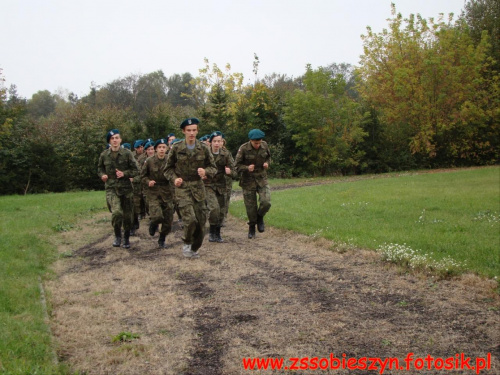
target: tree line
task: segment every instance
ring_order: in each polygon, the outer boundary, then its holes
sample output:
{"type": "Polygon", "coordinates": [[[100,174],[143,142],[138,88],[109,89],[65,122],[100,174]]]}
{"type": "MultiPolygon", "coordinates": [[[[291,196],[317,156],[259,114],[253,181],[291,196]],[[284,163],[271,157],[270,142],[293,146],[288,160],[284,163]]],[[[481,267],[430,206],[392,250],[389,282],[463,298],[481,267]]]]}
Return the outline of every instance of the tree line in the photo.
{"type": "Polygon", "coordinates": [[[392,4],[392,16],[386,29],[376,33],[368,27],[362,38],[364,50],[359,66],[337,63],[315,69],[308,65],[303,75],[295,78],[276,73],[258,79],[259,57],[254,55],[254,83],[243,84],[243,74],[231,71],[229,64],[221,68],[205,59],[205,64],[196,77],[187,72],[166,77],[161,70],[142,75],[134,74],[100,86],[92,85],[88,94],[80,98],[72,93],[62,95],[40,90],[28,99],[19,96],[14,85],[7,89],[0,83],[0,194],[18,194],[104,188],[96,175],[98,156],[105,148],[105,134],[109,129],[119,128],[125,142],[148,138],[158,139],[172,132],[182,137],[178,124],[185,118],[195,116],[201,119],[200,136],[219,129],[226,135],[228,149],[235,154],[240,144],[246,142],[248,131],[254,128],[263,129],[272,152],[273,162],[270,174],[279,177],[377,173],[399,170],[496,164],[499,159],[500,125],[500,37],[498,29],[500,6],[496,0],[473,0],[466,3],[461,15],[455,20],[452,15],[428,19],[413,14],[405,19],[392,4]]]}

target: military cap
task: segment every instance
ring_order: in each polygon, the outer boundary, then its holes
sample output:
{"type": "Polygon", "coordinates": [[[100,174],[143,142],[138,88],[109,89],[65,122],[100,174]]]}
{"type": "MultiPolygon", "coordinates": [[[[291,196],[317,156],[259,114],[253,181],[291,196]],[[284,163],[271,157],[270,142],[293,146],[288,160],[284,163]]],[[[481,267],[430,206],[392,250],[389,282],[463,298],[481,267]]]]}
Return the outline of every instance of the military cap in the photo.
{"type": "Polygon", "coordinates": [[[129,143],[124,143],[123,145],[122,143],[122,148],[127,148],[125,149],[131,150],[131,144],[129,143]]]}
{"type": "Polygon", "coordinates": [[[134,144],[134,149],[136,149],[142,146],[143,146],[144,142],[143,140],[139,139],[135,141],[134,144]]]}
{"type": "Polygon", "coordinates": [[[265,133],[259,129],[252,129],[248,134],[249,139],[252,140],[260,140],[264,138],[265,137],[265,133]]]}
{"type": "Polygon", "coordinates": [[[215,137],[219,136],[223,137],[223,133],[219,131],[215,131],[210,135],[209,139],[211,143],[213,141],[211,140],[215,137]]]}
{"type": "Polygon", "coordinates": [[[154,145],[155,150],[156,148],[159,144],[163,144],[167,145],[168,144],[166,139],[162,138],[158,140],[157,140],[154,145]]]}
{"type": "Polygon", "coordinates": [[[144,149],[148,149],[150,147],[154,147],[154,143],[151,141],[149,141],[145,143],[144,148],[144,149]]]}
{"type": "Polygon", "coordinates": [[[111,130],[107,133],[106,138],[107,142],[109,143],[111,137],[116,134],[120,134],[119,130],[117,129],[113,129],[111,130]]]}
{"type": "Polygon", "coordinates": [[[181,123],[180,128],[183,129],[184,129],[185,126],[192,125],[198,125],[200,121],[196,118],[188,118],[181,123]]]}
{"type": "Polygon", "coordinates": [[[173,136],[175,137],[175,134],[173,133],[169,133],[166,138],[168,139],[169,138],[173,136]]]}

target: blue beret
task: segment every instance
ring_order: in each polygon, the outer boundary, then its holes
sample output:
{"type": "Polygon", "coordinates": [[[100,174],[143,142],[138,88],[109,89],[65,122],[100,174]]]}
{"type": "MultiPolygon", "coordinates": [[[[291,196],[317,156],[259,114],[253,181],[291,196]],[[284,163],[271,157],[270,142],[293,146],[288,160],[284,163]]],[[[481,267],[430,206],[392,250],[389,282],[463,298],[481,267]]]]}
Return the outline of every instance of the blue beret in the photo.
{"type": "Polygon", "coordinates": [[[172,142],[172,144],[180,142],[184,140],[184,139],[175,138],[172,142]]]}
{"type": "Polygon", "coordinates": [[[140,140],[136,140],[134,143],[134,149],[138,149],[136,148],[143,146],[144,141],[139,139],[140,140]]]}
{"type": "Polygon", "coordinates": [[[111,137],[116,134],[120,134],[119,130],[117,129],[114,129],[110,130],[107,134],[106,139],[109,144],[109,142],[111,137]]]}
{"type": "Polygon", "coordinates": [[[125,149],[131,150],[131,144],[129,143],[124,143],[123,145],[122,143],[122,148],[127,148],[125,149]]]}
{"type": "Polygon", "coordinates": [[[159,144],[163,144],[167,145],[167,140],[163,138],[158,140],[157,140],[154,145],[155,150],[156,148],[159,144]]]}
{"type": "Polygon", "coordinates": [[[149,141],[145,143],[144,148],[145,149],[149,148],[150,147],[154,147],[154,143],[151,141],[149,141]]]}
{"type": "Polygon", "coordinates": [[[192,125],[198,125],[200,121],[196,118],[188,118],[181,123],[180,128],[183,129],[184,129],[185,126],[192,125]]]}
{"type": "Polygon", "coordinates": [[[259,140],[264,138],[265,137],[265,133],[262,131],[258,129],[252,129],[248,134],[249,139],[252,140],[259,140]]]}
{"type": "Polygon", "coordinates": [[[173,136],[174,138],[175,136],[175,134],[173,133],[169,133],[166,138],[168,139],[169,138],[173,136]]]}
{"type": "Polygon", "coordinates": [[[215,137],[219,136],[223,137],[223,133],[219,131],[215,131],[210,135],[209,139],[211,143],[213,141],[211,140],[215,137]]]}

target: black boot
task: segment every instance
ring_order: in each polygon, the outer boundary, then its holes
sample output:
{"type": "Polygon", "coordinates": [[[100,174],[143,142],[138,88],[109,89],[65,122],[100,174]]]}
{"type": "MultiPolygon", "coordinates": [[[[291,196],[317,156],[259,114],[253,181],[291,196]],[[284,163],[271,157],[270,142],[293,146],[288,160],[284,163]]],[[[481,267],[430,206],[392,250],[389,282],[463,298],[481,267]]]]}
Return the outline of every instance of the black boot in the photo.
{"type": "Polygon", "coordinates": [[[219,243],[223,243],[224,241],[221,237],[221,226],[219,225],[220,226],[216,226],[216,233],[215,231],[216,237],[216,241],[219,243]]]}
{"type": "Polygon", "coordinates": [[[249,224],[248,238],[250,239],[255,238],[255,224],[249,224]]]}
{"type": "Polygon", "coordinates": [[[115,239],[112,245],[114,247],[120,247],[121,243],[121,229],[119,228],[114,228],[115,238],[115,239]]]}
{"type": "Polygon", "coordinates": [[[265,226],[263,218],[263,216],[258,215],[257,218],[257,228],[260,233],[263,233],[265,230],[265,226]]]}
{"type": "Polygon", "coordinates": [[[130,244],[129,240],[130,234],[130,230],[125,230],[124,233],[124,239],[123,248],[130,248],[130,244]]]}
{"type": "Polygon", "coordinates": [[[210,225],[209,240],[209,242],[215,242],[217,241],[216,232],[216,226],[214,225],[210,225]]]}
{"type": "Polygon", "coordinates": [[[156,224],[150,223],[149,228],[149,234],[152,236],[154,236],[156,231],[158,230],[158,225],[156,224]]]}
{"type": "Polygon", "coordinates": [[[166,236],[166,234],[164,234],[160,233],[158,241],[158,244],[160,248],[166,248],[165,242],[166,236]]]}

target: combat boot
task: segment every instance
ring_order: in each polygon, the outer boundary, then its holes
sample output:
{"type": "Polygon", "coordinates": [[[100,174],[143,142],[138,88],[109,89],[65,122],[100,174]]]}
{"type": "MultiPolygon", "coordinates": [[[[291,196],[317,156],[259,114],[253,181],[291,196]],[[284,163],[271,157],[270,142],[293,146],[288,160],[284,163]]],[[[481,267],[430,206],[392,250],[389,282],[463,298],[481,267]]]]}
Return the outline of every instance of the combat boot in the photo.
{"type": "Polygon", "coordinates": [[[255,224],[249,224],[248,238],[250,239],[255,238],[255,224]]]}
{"type": "Polygon", "coordinates": [[[209,242],[217,242],[216,229],[216,225],[210,225],[209,240],[209,242]]]}
{"type": "Polygon", "coordinates": [[[120,247],[121,243],[121,229],[119,228],[114,228],[115,238],[115,239],[112,245],[114,247],[120,247]]]}
{"type": "Polygon", "coordinates": [[[158,244],[160,248],[166,248],[165,242],[166,236],[166,234],[164,234],[160,233],[158,241],[158,244]]]}
{"type": "Polygon", "coordinates": [[[216,230],[215,233],[216,237],[216,241],[219,243],[223,243],[224,241],[221,237],[221,226],[216,226],[216,230]]]}
{"type": "Polygon", "coordinates": [[[149,234],[153,237],[158,229],[158,225],[156,224],[150,223],[149,228],[149,234]]]}
{"type": "Polygon", "coordinates": [[[257,228],[260,233],[263,233],[265,230],[265,226],[263,218],[263,216],[259,215],[257,217],[257,228]]]}
{"type": "Polygon", "coordinates": [[[130,248],[130,244],[129,240],[130,234],[130,230],[125,230],[124,233],[124,239],[123,248],[130,248]]]}

